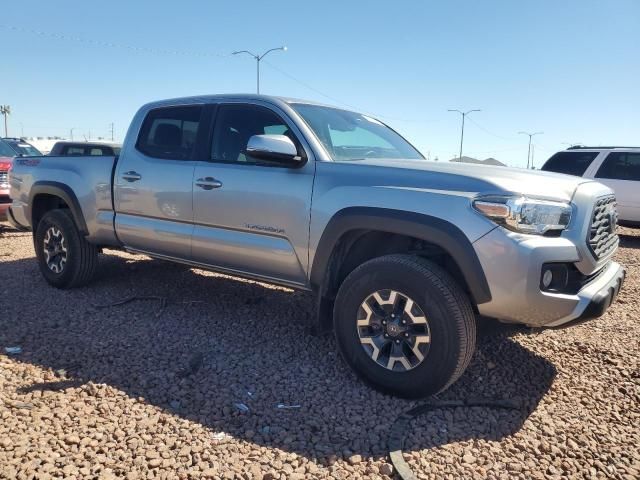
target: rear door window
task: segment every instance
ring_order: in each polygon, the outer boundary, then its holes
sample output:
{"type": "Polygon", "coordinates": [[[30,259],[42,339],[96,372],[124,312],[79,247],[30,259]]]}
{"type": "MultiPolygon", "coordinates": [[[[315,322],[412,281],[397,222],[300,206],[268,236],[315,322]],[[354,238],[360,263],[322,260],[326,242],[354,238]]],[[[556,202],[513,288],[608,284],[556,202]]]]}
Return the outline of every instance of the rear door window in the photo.
{"type": "Polygon", "coordinates": [[[157,158],[188,160],[192,158],[203,109],[201,105],[184,106],[160,108],[150,111],[144,121],[136,145],[137,149],[146,155],[157,158]]]}
{"type": "Polygon", "coordinates": [[[565,151],[554,154],[544,165],[541,170],[578,176],[582,176],[585,172],[593,160],[600,154],[596,152],[565,151]]]}
{"type": "Polygon", "coordinates": [[[620,180],[640,181],[640,153],[626,152],[611,152],[606,158],[600,167],[596,175],[597,178],[620,180]]]}

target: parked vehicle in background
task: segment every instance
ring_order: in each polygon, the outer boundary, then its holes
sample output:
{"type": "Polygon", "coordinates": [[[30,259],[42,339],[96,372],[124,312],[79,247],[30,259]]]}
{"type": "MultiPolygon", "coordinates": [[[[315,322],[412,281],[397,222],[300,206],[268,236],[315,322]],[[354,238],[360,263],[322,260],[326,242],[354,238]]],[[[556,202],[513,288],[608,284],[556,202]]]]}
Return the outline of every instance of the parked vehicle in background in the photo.
{"type": "Polygon", "coordinates": [[[24,140],[19,138],[13,138],[7,137],[2,139],[14,152],[16,156],[39,156],[43,155],[38,149],[24,140]]]}
{"type": "Polygon", "coordinates": [[[366,115],[309,102],[256,95],[220,95],[167,100],[144,105],[134,117],[119,157],[52,157],[16,158],[10,177],[11,195],[10,222],[33,230],[35,251],[41,272],[48,283],[62,289],[89,283],[97,267],[98,252],[104,247],[117,248],[204,268],[315,292],[319,328],[333,328],[342,357],[367,382],[384,391],[409,397],[425,396],[445,389],[463,374],[476,348],[475,313],[537,327],[555,327],[600,316],[614,300],[624,281],[624,269],[612,259],[618,245],[615,223],[615,198],[611,189],[591,180],[549,173],[480,165],[429,162],[400,135],[380,121],[366,115]]]}
{"type": "Polygon", "coordinates": [[[106,142],[92,142],[58,141],[54,145],[49,154],[51,156],[115,156],[119,155],[121,148],[121,144],[106,142]]]}
{"type": "Polygon", "coordinates": [[[0,221],[6,220],[7,216],[7,211],[10,206],[11,202],[9,195],[8,173],[12,164],[13,157],[15,157],[15,153],[11,147],[0,139],[0,221]]]}
{"type": "Polygon", "coordinates": [[[617,203],[618,219],[620,224],[631,226],[640,226],[640,147],[598,147],[574,146],[564,151],[553,154],[540,170],[568,174],[593,179],[610,187],[615,191],[617,203]]]}

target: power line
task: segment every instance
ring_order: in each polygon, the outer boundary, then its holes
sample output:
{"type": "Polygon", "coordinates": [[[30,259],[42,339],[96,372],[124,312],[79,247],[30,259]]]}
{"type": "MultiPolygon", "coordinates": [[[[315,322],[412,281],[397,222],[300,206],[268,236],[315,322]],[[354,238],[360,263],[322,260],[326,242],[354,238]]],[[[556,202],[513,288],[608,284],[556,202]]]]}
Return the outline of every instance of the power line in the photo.
{"type": "Polygon", "coordinates": [[[357,110],[361,110],[354,106],[330,96],[317,89],[298,78],[292,75],[269,62],[265,60],[265,63],[270,67],[285,76],[303,86],[319,95],[332,101],[343,106],[357,110]]]}
{"type": "Polygon", "coordinates": [[[292,75],[280,68],[265,60],[263,60],[269,67],[277,71],[286,77],[308,89],[338,105],[361,112],[370,116],[377,117],[388,120],[410,123],[417,123],[428,124],[437,122],[438,120],[427,121],[403,119],[369,112],[365,109],[359,107],[348,103],[329,95],[321,91],[302,80],[292,75]]]}
{"type": "MultiPolygon", "coordinates": [[[[139,54],[182,56],[218,58],[225,58],[230,57],[234,53],[222,53],[172,49],[162,49],[142,47],[111,42],[106,42],[53,32],[45,31],[10,25],[0,24],[0,28],[16,32],[26,33],[60,40],[76,42],[86,45],[122,49],[130,51],[139,54]]],[[[425,120],[406,119],[384,115],[380,115],[372,113],[331,96],[323,92],[267,61],[263,60],[270,67],[283,75],[321,96],[339,105],[374,116],[389,120],[411,123],[428,124],[437,122],[439,120],[423,121],[425,120]]]]}
{"type": "Polygon", "coordinates": [[[509,141],[513,141],[517,139],[513,137],[510,137],[512,138],[502,136],[494,133],[488,130],[481,125],[479,124],[471,118],[467,119],[482,131],[488,134],[497,138],[509,141]]]}
{"type": "MultiPolygon", "coordinates": [[[[227,53],[172,49],[165,49],[141,47],[125,44],[89,39],[77,36],[10,25],[0,24],[0,29],[23,33],[60,40],[74,42],[90,46],[96,46],[110,48],[123,49],[138,54],[163,55],[208,58],[227,58],[233,54],[227,53]]],[[[373,113],[332,96],[316,88],[308,83],[267,61],[263,60],[267,65],[284,76],[326,99],[338,105],[362,112],[368,115],[388,120],[406,123],[425,124],[433,124],[442,120],[431,120],[409,119],[373,113]]],[[[514,140],[514,139],[498,135],[488,130],[470,118],[467,119],[481,130],[490,135],[505,140],[514,140]]]]}
{"type": "Polygon", "coordinates": [[[0,28],[17,32],[26,33],[44,37],[96,46],[123,49],[139,53],[144,53],[156,55],[188,56],[195,57],[227,57],[231,54],[211,52],[188,50],[148,48],[149,47],[140,47],[112,42],[108,42],[90,39],[58,33],[45,31],[10,25],[0,24],[0,28]]]}

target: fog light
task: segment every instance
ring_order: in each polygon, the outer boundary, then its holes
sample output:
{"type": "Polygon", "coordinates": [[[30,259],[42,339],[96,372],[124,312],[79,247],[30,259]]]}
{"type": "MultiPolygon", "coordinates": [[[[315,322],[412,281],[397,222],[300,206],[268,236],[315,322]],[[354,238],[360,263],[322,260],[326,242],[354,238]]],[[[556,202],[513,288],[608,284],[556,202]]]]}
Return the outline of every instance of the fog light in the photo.
{"type": "Polygon", "coordinates": [[[549,264],[544,264],[542,268],[540,282],[540,289],[548,291],[554,291],[558,292],[566,289],[568,282],[568,268],[567,264],[561,263],[551,263],[549,264]]]}

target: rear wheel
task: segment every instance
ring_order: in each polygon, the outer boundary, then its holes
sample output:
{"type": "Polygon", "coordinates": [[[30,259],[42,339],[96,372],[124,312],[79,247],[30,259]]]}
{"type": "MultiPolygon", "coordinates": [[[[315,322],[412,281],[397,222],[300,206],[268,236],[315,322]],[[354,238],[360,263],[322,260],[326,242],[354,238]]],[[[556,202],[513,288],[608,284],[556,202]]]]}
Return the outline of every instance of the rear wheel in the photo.
{"type": "Polygon", "coordinates": [[[64,209],[50,211],[44,214],[37,227],[34,237],[34,245],[39,266],[42,274],[48,283],[57,288],[71,288],[81,286],[89,282],[94,275],[97,266],[98,250],[94,245],[90,244],[78,230],[69,211],[64,209]]]}
{"type": "Polygon", "coordinates": [[[338,345],[344,358],[361,378],[379,390],[405,397],[421,397],[434,394],[445,389],[458,379],[469,364],[475,348],[476,330],[474,314],[468,297],[448,273],[434,263],[419,257],[408,255],[389,255],[368,261],[354,270],[341,285],[334,307],[334,327],[338,345]]]}

